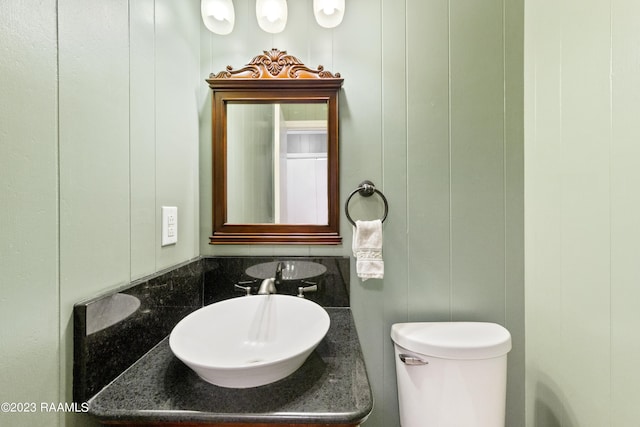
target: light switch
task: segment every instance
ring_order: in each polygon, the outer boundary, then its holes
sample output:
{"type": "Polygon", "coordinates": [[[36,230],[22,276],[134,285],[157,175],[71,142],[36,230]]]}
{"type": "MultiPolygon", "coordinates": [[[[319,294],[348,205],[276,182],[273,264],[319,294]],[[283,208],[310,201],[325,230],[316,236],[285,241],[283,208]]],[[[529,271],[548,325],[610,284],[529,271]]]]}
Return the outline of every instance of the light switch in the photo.
{"type": "Polygon", "coordinates": [[[177,207],[163,206],[162,209],[162,239],[161,245],[165,246],[177,243],[178,233],[178,222],[177,207]]]}

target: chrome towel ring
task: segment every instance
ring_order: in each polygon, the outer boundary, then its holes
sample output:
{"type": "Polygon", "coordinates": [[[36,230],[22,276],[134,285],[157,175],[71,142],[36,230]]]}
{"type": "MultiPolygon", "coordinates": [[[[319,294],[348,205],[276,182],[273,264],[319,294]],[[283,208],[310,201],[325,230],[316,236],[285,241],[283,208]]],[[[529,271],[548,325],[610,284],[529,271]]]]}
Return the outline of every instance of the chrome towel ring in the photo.
{"type": "Polygon", "coordinates": [[[347,218],[351,224],[355,226],[355,221],[351,217],[348,209],[349,203],[352,197],[357,193],[364,197],[369,197],[375,193],[379,195],[384,203],[384,215],[381,219],[382,223],[386,220],[388,213],[388,203],[386,198],[383,193],[376,189],[374,184],[370,180],[365,180],[359,184],[358,188],[351,192],[347,199],[345,203],[345,213],[347,218]]]}

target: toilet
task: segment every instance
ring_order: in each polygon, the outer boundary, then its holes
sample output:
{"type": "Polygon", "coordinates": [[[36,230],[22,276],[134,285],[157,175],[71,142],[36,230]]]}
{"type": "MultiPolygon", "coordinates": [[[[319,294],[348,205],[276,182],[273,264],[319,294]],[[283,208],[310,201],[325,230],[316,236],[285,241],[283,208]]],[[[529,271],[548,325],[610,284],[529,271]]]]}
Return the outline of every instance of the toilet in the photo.
{"type": "Polygon", "coordinates": [[[471,322],[416,322],[393,324],[391,330],[391,337],[394,342],[400,418],[401,427],[505,427],[505,417],[507,353],[511,350],[511,335],[505,328],[495,323],[471,322]]]}

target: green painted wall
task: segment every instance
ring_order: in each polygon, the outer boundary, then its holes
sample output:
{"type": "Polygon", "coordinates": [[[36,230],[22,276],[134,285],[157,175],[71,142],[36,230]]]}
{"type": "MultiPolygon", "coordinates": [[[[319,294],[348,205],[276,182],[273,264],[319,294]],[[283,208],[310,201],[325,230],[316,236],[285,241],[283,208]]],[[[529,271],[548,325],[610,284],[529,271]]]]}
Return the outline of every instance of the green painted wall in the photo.
{"type": "MultiPolygon", "coordinates": [[[[513,333],[514,345],[509,364],[508,426],[521,427],[524,422],[523,156],[523,1],[452,2],[444,0],[349,0],[343,24],[334,30],[323,29],[315,23],[310,2],[289,1],[289,23],[283,32],[274,36],[261,32],[255,20],[253,1],[235,0],[236,28],[230,36],[219,36],[201,29],[201,133],[200,157],[201,185],[201,254],[239,255],[350,255],[351,229],[343,214],[340,228],[345,242],[339,247],[305,246],[208,246],[211,229],[211,207],[210,94],[203,78],[228,66],[240,67],[262,51],[273,47],[288,51],[313,68],[319,64],[345,78],[340,101],[340,156],[341,204],[362,179],[371,179],[389,199],[390,211],[384,233],[385,280],[360,282],[352,269],[351,302],[377,404],[366,426],[387,427],[399,426],[392,342],[389,337],[390,325],[395,322],[429,320],[489,320],[506,325],[513,333]]],[[[375,217],[381,207],[374,201],[355,200],[351,205],[354,218],[375,217]]]]}
{"type": "Polygon", "coordinates": [[[227,157],[230,163],[240,166],[229,170],[227,176],[229,189],[227,194],[228,206],[228,221],[236,223],[273,223],[275,219],[274,192],[274,120],[275,114],[273,105],[263,104],[236,104],[228,106],[227,127],[227,134],[228,142],[227,157]]]}
{"type": "MultiPolygon", "coordinates": [[[[0,81],[0,229],[1,240],[0,247],[0,402],[57,402],[60,364],[59,306],[58,189],[58,144],[55,0],[41,2],[37,9],[24,2],[14,1],[0,3],[0,81]]],[[[0,414],[0,424],[10,426],[56,425],[56,414],[0,414]]]]}
{"type": "MultiPolygon", "coordinates": [[[[142,0],[99,2],[64,0],[33,3],[10,0],[0,4],[0,50],[4,53],[0,66],[0,146],[2,243],[0,257],[2,280],[0,343],[0,401],[43,402],[63,402],[71,400],[72,344],[72,304],[199,255],[198,144],[199,29],[200,21],[199,2],[175,2],[168,0],[142,0]],[[179,243],[174,246],[160,248],[160,206],[173,204],[179,208],[179,243]]],[[[39,412],[35,414],[0,414],[0,424],[9,426],[58,425],[93,425],[86,417],[39,412]]]]}
{"type": "MultiPolygon", "coordinates": [[[[319,64],[346,77],[341,99],[341,202],[362,179],[372,179],[388,198],[391,211],[385,226],[386,280],[362,283],[352,274],[352,304],[377,405],[366,426],[398,426],[394,364],[389,329],[392,322],[426,320],[492,320],[506,325],[514,336],[514,349],[510,355],[508,418],[510,427],[524,424],[524,355],[522,205],[522,2],[491,1],[464,4],[442,0],[349,0],[343,25],[332,31],[316,26],[309,2],[290,1],[288,29],[275,36],[258,29],[252,0],[236,0],[236,30],[227,38],[210,34],[200,23],[198,1],[140,0],[101,2],[62,0],[32,4],[11,0],[0,5],[1,79],[12,83],[0,86],[2,233],[2,317],[0,357],[1,400],[65,401],[71,394],[71,304],[200,254],[348,255],[351,238],[347,221],[342,220],[343,245],[335,247],[208,246],[211,220],[210,94],[203,79],[229,64],[242,65],[259,51],[276,47],[287,50],[312,66],[319,64]],[[180,240],[176,247],[159,248],[159,207],[166,204],[179,206],[180,240]]],[[[85,417],[43,414],[2,417],[2,425],[91,425],[85,417]]],[[[376,216],[376,203],[359,200],[352,204],[354,217],[376,216]]]]}
{"type": "Polygon", "coordinates": [[[586,6],[578,1],[551,1],[527,2],[526,12],[525,76],[526,238],[526,392],[527,426],[546,427],[636,426],[640,417],[637,388],[640,381],[640,368],[637,363],[640,346],[637,332],[640,322],[638,313],[640,266],[636,257],[640,250],[640,207],[638,159],[640,155],[640,129],[637,122],[640,112],[640,63],[638,59],[640,3],[627,0],[598,0],[586,6]]]}

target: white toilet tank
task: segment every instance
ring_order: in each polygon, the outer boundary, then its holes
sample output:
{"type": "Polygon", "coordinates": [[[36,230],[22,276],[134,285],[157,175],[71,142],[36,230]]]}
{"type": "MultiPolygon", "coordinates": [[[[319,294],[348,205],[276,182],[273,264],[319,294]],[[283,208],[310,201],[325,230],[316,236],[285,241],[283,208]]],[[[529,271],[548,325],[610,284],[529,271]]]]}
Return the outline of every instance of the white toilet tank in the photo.
{"type": "Polygon", "coordinates": [[[418,322],[393,324],[391,330],[391,337],[394,342],[401,427],[504,427],[505,417],[507,353],[511,350],[511,336],[505,328],[497,324],[477,322],[418,322]]]}

